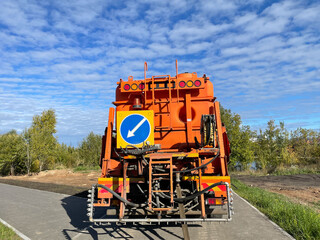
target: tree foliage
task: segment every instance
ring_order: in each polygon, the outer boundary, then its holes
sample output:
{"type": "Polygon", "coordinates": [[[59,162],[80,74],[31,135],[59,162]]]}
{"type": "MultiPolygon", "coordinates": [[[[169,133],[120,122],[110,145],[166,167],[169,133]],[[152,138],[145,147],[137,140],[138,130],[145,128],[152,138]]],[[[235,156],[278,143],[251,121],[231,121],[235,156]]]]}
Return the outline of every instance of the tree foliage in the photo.
{"type": "Polygon", "coordinates": [[[14,175],[17,173],[22,173],[23,171],[23,160],[24,156],[23,145],[23,140],[21,136],[14,130],[13,130],[5,134],[1,135],[0,136],[0,163],[1,175],[14,175]]]}
{"type": "Polygon", "coordinates": [[[61,144],[62,145],[58,144],[56,150],[56,154],[55,165],[58,166],[64,166],[68,168],[76,167],[77,166],[81,164],[81,161],[79,155],[79,150],[76,148],[71,146],[67,146],[67,145],[63,143],[61,144]]]}
{"type": "Polygon", "coordinates": [[[93,133],[94,132],[90,132],[88,136],[82,141],[79,147],[79,155],[83,165],[90,166],[97,166],[99,161],[101,150],[101,136],[93,133]]]}
{"type": "Polygon", "coordinates": [[[48,168],[54,164],[54,157],[55,149],[57,144],[57,140],[54,134],[56,131],[56,120],[55,111],[51,109],[43,111],[41,115],[34,115],[32,125],[30,129],[31,157],[36,161],[39,167],[39,172],[46,168],[48,168]]]}
{"type": "MultiPolygon", "coordinates": [[[[320,169],[320,132],[309,129],[299,128],[291,132],[287,131],[283,122],[276,124],[274,120],[270,120],[264,130],[252,131],[249,126],[243,125],[239,114],[233,113],[231,110],[221,107],[221,115],[222,121],[226,127],[231,147],[231,160],[228,166],[235,169],[245,170],[252,166],[256,168],[270,173],[280,168],[286,168],[292,166],[313,166],[320,169]]],[[[20,135],[14,130],[4,134],[0,135],[0,175],[31,173],[41,171],[47,169],[64,167],[71,168],[80,166],[89,167],[94,167],[98,165],[101,149],[101,136],[90,132],[80,143],[77,147],[74,147],[59,143],[55,134],[57,121],[54,109],[44,110],[40,115],[34,115],[31,126],[23,131],[20,135]]]]}
{"type": "Polygon", "coordinates": [[[299,128],[294,131],[293,131],[291,135],[292,135],[290,142],[292,150],[296,153],[296,156],[300,163],[307,165],[314,164],[319,164],[320,160],[320,133],[310,129],[299,128]]]}
{"type": "Polygon", "coordinates": [[[242,123],[240,115],[232,112],[231,110],[221,107],[221,116],[222,120],[226,126],[228,136],[230,141],[231,149],[231,161],[229,167],[244,170],[251,166],[257,169],[261,169],[270,173],[279,168],[284,168],[292,166],[302,166],[315,165],[316,168],[320,169],[320,133],[310,129],[299,128],[292,132],[286,130],[284,122],[280,122],[278,126],[273,119],[269,121],[265,130],[260,130],[257,132],[250,130],[249,126],[242,125],[242,123]]]}
{"type": "Polygon", "coordinates": [[[243,125],[242,124],[241,118],[239,114],[232,113],[231,110],[223,108],[224,107],[220,106],[221,111],[221,117],[222,121],[226,127],[232,153],[231,154],[231,161],[229,166],[235,168],[233,167],[238,167],[241,169],[247,169],[250,163],[254,162],[254,152],[253,143],[251,139],[254,135],[249,126],[243,125]]]}
{"type": "Polygon", "coordinates": [[[86,166],[93,167],[98,165],[101,149],[101,136],[92,132],[76,147],[69,146],[64,143],[60,144],[55,136],[57,120],[54,109],[44,110],[41,114],[34,116],[31,126],[27,128],[20,134],[13,130],[5,134],[0,135],[0,175],[10,175],[35,172],[37,172],[48,169],[62,167],[72,168],[79,166],[86,166]]]}
{"type": "Polygon", "coordinates": [[[255,145],[256,149],[256,157],[257,155],[256,163],[257,167],[261,169],[270,171],[271,172],[275,170],[278,166],[285,165],[289,165],[292,159],[288,153],[289,141],[289,134],[284,127],[284,123],[281,121],[279,126],[275,124],[274,120],[270,120],[267,124],[265,131],[260,130],[260,133],[258,137],[255,145]]]}

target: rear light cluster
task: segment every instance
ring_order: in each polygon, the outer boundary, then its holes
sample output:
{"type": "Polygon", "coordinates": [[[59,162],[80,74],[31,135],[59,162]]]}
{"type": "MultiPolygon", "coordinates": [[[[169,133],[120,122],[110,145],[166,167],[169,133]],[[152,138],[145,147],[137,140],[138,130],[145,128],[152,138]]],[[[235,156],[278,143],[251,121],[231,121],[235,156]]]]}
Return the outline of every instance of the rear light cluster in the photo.
{"type": "Polygon", "coordinates": [[[224,205],[224,201],[223,203],[222,199],[218,198],[207,198],[205,202],[207,206],[208,205],[224,205]]]}
{"type": "Polygon", "coordinates": [[[123,88],[124,88],[125,91],[134,90],[139,90],[137,89],[141,90],[144,90],[145,88],[145,84],[143,83],[141,83],[138,85],[135,83],[131,84],[132,85],[128,84],[125,84],[123,88]]]}
{"type": "Polygon", "coordinates": [[[194,87],[192,86],[196,87],[200,87],[201,86],[201,82],[202,81],[198,80],[193,81],[191,80],[186,81],[188,82],[182,81],[179,82],[179,87],[181,88],[185,88],[186,86],[189,87],[194,87]]]}
{"type": "MultiPolygon", "coordinates": [[[[201,82],[200,80],[194,80],[196,81],[190,80],[186,81],[181,81],[178,83],[179,87],[179,88],[183,88],[187,87],[191,88],[192,87],[200,87],[202,83],[201,82]]],[[[145,84],[143,83],[138,83],[140,84],[134,83],[130,84],[125,84],[123,87],[124,90],[126,91],[133,90],[131,91],[140,90],[144,90],[145,88],[145,84]]]]}

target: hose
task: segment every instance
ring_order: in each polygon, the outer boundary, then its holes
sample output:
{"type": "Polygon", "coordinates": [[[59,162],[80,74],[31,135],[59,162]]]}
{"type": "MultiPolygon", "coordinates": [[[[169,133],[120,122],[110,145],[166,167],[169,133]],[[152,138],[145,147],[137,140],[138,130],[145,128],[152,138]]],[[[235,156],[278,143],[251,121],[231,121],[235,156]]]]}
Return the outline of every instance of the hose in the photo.
{"type": "MultiPolygon", "coordinates": [[[[197,197],[206,192],[212,188],[217,186],[222,185],[225,183],[221,181],[217,183],[215,183],[209,186],[201,191],[199,191],[196,193],[191,195],[184,198],[175,198],[173,199],[175,202],[182,203],[193,199],[197,197]]],[[[164,197],[170,200],[170,196],[163,194],[164,195],[159,195],[164,197]]]]}
{"type": "Polygon", "coordinates": [[[115,197],[124,203],[132,207],[144,207],[148,204],[138,204],[130,202],[122,197],[118,194],[108,187],[104,186],[106,185],[97,184],[94,186],[99,187],[100,187],[108,191],[115,197]]]}
{"type": "MultiPolygon", "coordinates": [[[[209,186],[201,191],[199,191],[196,193],[184,198],[175,198],[173,199],[175,202],[182,203],[193,199],[197,197],[206,192],[212,188],[224,184],[224,182],[220,181],[222,182],[215,183],[209,186]]],[[[108,191],[115,197],[119,199],[119,200],[132,207],[144,207],[148,204],[138,204],[130,202],[122,197],[111,189],[110,188],[100,184],[97,184],[94,186],[99,187],[100,187],[108,191]]],[[[162,197],[170,199],[170,196],[168,196],[164,194],[161,194],[162,197]]]]}
{"type": "Polygon", "coordinates": [[[141,148],[141,149],[133,145],[127,145],[125,149],[121,148],[121,150],[124,154],[129,155],[140,156],[145,154],[150,151],[155,151],[160,149],[160,147],[156,145],[148,146],[141,148]],[[128,149],[128,147],[135,148],[133,149],[128,149]]]}
{"type": "Polygon", "coordinates": [[[177,171],[173,171],[173,173],[186,173],[197,170],[201,168],[203,168],[207,166],[207,165],[211,163],[218,157],[220,152],[220,148],[219,148],[217,153],[215,157],[208,162],[204,164],[194,168],[190,169],[183,170],[177,171]]]}

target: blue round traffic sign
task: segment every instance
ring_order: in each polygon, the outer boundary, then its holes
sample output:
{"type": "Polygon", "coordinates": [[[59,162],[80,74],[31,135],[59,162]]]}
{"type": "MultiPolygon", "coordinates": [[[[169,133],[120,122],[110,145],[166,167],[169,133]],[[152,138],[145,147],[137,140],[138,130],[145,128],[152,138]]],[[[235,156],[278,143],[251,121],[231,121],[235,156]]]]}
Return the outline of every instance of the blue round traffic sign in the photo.
{"type": "Polygon", "coordinates": [[[147,140],[149,136],[151,131],[151,127],[149,122],[147,118],[145,116],[138,114],[131,114],[124,118],[120,125],[120,133],[123,140],[130,144],[135,145],[140,144],[147,140]]]}

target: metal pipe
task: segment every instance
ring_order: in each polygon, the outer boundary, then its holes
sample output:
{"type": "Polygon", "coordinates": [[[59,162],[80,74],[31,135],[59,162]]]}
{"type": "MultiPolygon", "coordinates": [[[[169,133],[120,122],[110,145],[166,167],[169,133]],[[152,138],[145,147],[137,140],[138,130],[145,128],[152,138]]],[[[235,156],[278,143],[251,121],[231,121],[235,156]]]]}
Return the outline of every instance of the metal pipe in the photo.
{"type": "Polygon", "coordinates": [[[231,208],[230,204],[231,206],[230,197],[230,190],[229,185],[226,181],[225,183],[227,194],[227,200],[228,204],[227,202],[228,214],[228,218],[231,218],[231,208]]]}
{"type": "Polygon", "coordinates": [[[208,218],[204,219],[200,218],[193,218],[195,219],[190,218],[180,219],[181,218],[173,219],[163,219],[165,218],[159,219],[120,219],[122,220],[111,218],[113,219],[93,219],[93,222],[157,222],[155,223],[162,222],[228,222],[232,220],[232,218],[220,218],[222,219],[216,218],[208,218]]]}
{"type": "MultiPolygon", "coordinates": [[[[178,198],[182,198],[182,196],[180,184],[180,173],[177,173],[176,179],[177,181],[176,189],[177,195],[178,198]]],[[[182,229],[184,238],[184,240],[190,240],[189,232],[188,231],[188,227],[186,223],[184,222],[180,225],[182,225],[182,229]]],[[[185,210],[183,204],[184,203],[178,203],[179,208],[180,218],[181,218],[185,219],[186,217],[185,210]]]]}

